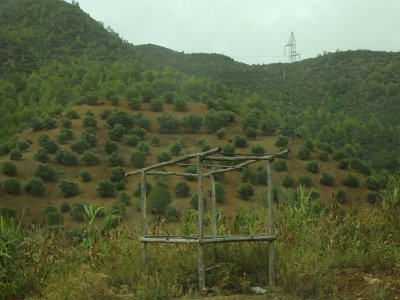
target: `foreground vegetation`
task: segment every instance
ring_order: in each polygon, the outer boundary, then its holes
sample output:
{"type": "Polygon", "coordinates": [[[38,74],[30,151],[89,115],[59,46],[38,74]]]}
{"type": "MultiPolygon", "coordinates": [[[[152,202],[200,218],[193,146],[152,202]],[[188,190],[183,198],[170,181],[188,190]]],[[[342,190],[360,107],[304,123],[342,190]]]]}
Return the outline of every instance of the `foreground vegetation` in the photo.
{"type": "MultiPolygon", "coordinates": [[[[81,229],[66,230],[60,227],[23,227],[12,218],[0,217],[0,228],[2,237],[0,262],[1,266],[0,299],[11,295],[28,296],[39,299],[75,299],[79,298],[92,299],[159,299],[189,295],[197,295],[197,267],[196,248],[189,245],[149,245],[149,266],[145,271],[141,266],[139,235],[136,228],[122,224],[112,230],[110,220],[100,207],[85,206],[85,226],[81,229]]],[[[322,299],[361,296],[365,299],[392,299],[400,290],[400,259],[399,240],[400,232],[398,182],[384,191],[382,206],[369,209],[344,211],[337,204],[321,205],[311,194],[301,187],[296,190],[284,190],[278,194],[280,202],[276,204],[277,258],[277,289],[282,298],[311,298],[322,299]]],[[[227,244],[207,247],[206,256],[208,294],[249,293],[251,286],[266,286],[268,275],[268,246],[263,243],[227,244]]],[[[238,210],[236,216],[230,218],[220,215],[218,222],[219,234],[247,234],[264,232],[267,225],[266,213],[257,213],[252,210],[238,210]]],[[[190,210],[182,218],[180,224],[168,224],[161,220],[152,219],[150,232],[156,234],[175,231],[181,234],[195,234],[197,212],[190,210]]]]}

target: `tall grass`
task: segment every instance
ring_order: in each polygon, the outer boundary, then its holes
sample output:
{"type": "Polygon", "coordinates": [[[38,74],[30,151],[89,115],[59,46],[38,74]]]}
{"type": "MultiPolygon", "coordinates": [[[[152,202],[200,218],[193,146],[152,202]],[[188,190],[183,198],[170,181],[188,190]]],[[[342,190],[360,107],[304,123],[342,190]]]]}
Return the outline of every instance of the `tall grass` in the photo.
{"type": "MultiPolygon", "coordinates": [[[[101,216],[102,209],[87,206],[83,241],[78,245],[68,231],[62,229],[56,232],[36,227],[23,227],[11,219],[0,218],[1,248],[1,275],[0,298],[12,295],[25,296],[30,294],[36,299],[162,299],[187,295],[192,296],[197,294],[197,248],[192,245],[148,245],[149,264],[145,270],[141,266],[139,231],[131,225],[123,224],[112,230],[103,230],[108,223],[107,218],[101,216]]],[[[280,203],[275,206],[276,219],[277,247],[276,271],[278,288],[291,297],[321,299],[354,297],[353,291],[344,284],[343,275],[350,270],[386,279],[385,284],[370,291],[378,299],[390,299],[394,294],[393,284],[400,275],[400,241],[400,220],[387,210],[374,208],[345,212],[336,204],[322,206],[304,187],[293,192],[283,191],[279,194],[280,203]]],[[[206,249],[206,283],[212,294],[248,293],[251,286],[265,286],[268,281],[268,243],[234,243],[230,244],[208,245],[206,249]]],[[[265,232],[267,224],[266,211],[239,210],[235,216],[228,217],[218,212],[218,231],[220,235],[249,234],[265,232]]],[[[196,233],[197,215],[196,211],[188,211],[182,218],[179,226],[171,226],[160,220],[151,223],[149,231],[156,234],[164,233],[189,235],[196,233]]]]}

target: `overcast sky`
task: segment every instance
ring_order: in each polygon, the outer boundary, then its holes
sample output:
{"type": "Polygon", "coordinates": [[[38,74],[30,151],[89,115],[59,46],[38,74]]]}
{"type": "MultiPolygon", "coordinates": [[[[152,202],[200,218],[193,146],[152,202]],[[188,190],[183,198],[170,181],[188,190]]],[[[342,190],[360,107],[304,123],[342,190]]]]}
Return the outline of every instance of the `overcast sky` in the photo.
{"type": "Polygon", "coordinates": [[[123,38],[136,45],[151,43],[187,53],[199,52],[224,54],[236,60],[250,64],[263,64],[286,61],[288,57],[284,57],[284,47],[290,36],[290,32],[294,31],[297,43],[297,52],[301,54],[301,59],[313,57],[325,51],[365,49],[391,51],[400,51],[400,0],[196,0],[78,0],[80,7],[95,19],[109,26],[123,38]]]}

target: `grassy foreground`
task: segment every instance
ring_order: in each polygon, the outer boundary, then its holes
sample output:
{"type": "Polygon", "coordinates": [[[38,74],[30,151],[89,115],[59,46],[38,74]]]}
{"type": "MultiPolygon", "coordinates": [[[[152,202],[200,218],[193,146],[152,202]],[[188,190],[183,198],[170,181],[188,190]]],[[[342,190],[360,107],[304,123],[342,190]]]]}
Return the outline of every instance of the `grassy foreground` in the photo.
{"type": "MultiPolygon", "coordinates": [[[[0,252],[0,298],[5,299],[11,296],[35,299],[158,299],[199,296],[197,289],[197,253],[195,245],[149,245],[149,265],[147,270],[142,270],[138,229],[124,224],[114,229],[108,228],[109,220],[88,207],[86,211],[86,220],[84,229],[69,231],[59,228],[23,227],[13,220],[1,217],[0,222],[1,245],[0,252]]],[[[400,296],[400,223],[398,206],[387,209],[379,207],[344,212],[335,204],[323,206],[303,189],[299,188],[295,191],[282,191],[279,196],[279,203],[275,206],[277,239],[277,263],[276,267],[278,286],[274,293],[278,293],[280,299],[328,299],[393,299],[400,296]]],[[[268,243],[235,243],[207,247],[206,255],[208,295],[250,294],[250,288],[254,286],[265,286],[268,278],[268,243]]],[[[258,233],[265,231],[267,221],[264,213],[250,210],[239,210],[235,217],[229,218],[219,215],[218,226],[220,234],[235,234],[258,233]]],[[[150,233],[165,233],[194,234],[196,227],[196,211],[188,211],[179,224],[167,224],[163,222],[151,222],[150,233]]]]}

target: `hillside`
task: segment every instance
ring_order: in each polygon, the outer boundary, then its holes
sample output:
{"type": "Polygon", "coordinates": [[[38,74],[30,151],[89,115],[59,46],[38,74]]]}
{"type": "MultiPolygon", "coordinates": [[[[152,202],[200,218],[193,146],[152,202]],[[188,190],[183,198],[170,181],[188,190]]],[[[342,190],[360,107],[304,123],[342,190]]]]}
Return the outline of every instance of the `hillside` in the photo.
{"type": "MultiPolygon", "coordinates": [[[[71,113],[63,113],[61,117],[55,118],[55,127],[51,129],[34,131],[30,129],[21,133],[18,137],[20,147],[23,151],[21,158],[14,158],[12,152],[8,155],[0,157],[0,166],[11,160],[18,170],[15,176],[0,175],[0,182],[4,183],[11,178],[16,178],[23,187],[16,193],[0,191],[2,206],[16,209],[18,216],[34,222],[43,222],[48,205],[58,208],[67,203],[71,206],[78,202],[86,202],[98,205],[107,205],[118,204],[118,192],[104,199],[96,190],[100,181],[111,180],[120,192],[125,191],[130,195],[139,182],[140,178],[132,178],[125,182],[123,179],[113,180],[113,170],[119,166],[123,167],[123,173],[127,171],[137,169],[138,165],[131,161],[132,152],[148,147],[145,158],[145,166],[157,163],[157,157],[163,152],[172,153],[176,156],[201,151],[202,147],[218,147],[235,143],[235,139],[242,135],[239,119],[224,128],[224,138],[218,139],[215,135],[207,133],[207,129],[198,123],[199,132],[191,133],[183,126],[174,133],[160,133],[160,124],[157,119],[169,110],[180,122],[194,113],[204,119],[211,115],[205,105],[192,103],[186,112],[176,112],[171,104],[164,104],[164,112],[151,111],[149,103],[144,103],[140,110],[143,120],[148,120],[150,126],[143,138],[139,139],[136,133],[132,136],[138,140],[128,145],[126,139],[131,136],[127,133],[135,128],[126,128],[125,135],[118,138],[113,137],[112,127],[108,124],[110,116],[105,120],[101,118],[105,111],[121,110],[133,117],[138,113],[129,108],[125,102],[117,106],[110,104],[101,104],[94,106],[78,106],[74,109],[79,115],[79,119],[71,119],[65,116],[71,113]],[[40,148],[46,145],[41,142],[45,134],[63,149],[78,157],[78,161],[70,165],[57,159],[59,150],[54,154],[48,153],[49,160],[46,162],[56,173],[50,180],[36,172],[39,165],[43,165],[36,156],[40,148]],[[85,123],[92,119],[96,120],[95,135],[97,142],[92,146],[77,149],[75,145],[82,140],[90,127],[85,123]],[[30,178],[39,176],[43,178],[45,189],[44,193],[36,197],[23,189],[30,178]],[[63,197],[59,184],[64,178],[79,183],[79,193],[75,196],[63,197]],[[113,140],[118,147],[117,153],[122,156],[124,162],[115,164],[109,162],[110,153],[106,153],[105,145],[113,140]],[[84,153],[94,153],[100,160],[92,165],[84,159],[84,153]],[[89,171],[92,177],[89,182],[83,181],[80,174],[83,170],[89,171]],[[71,133],[72,138],[64,140],[61,135],[67,131],[71,133]],[[27,140],[33,142],[25,151],[22,147],[27,140]],[[183,149],[174,153],[173,145],[183,149]],[[71,124],[65,128],[65,120],[69,120],[71,124]],[[120,180],[126,183],[119,187],[120,180]],[[158,138],[159,144],[153,141],[158,138]],[[203,140],[203,144],[198,143],[203,140]]],[[[305,176],[309,178],[311,188],[319,192],[321,202],[326,204],[334,200],[331,196],[341,189],[347,193],[346,205],[367,206],[366,196],[365,177],[354,170],[340,170],[337,162],[329,155],[322,161],[318,158],[321,151],[314,150],[305,160],[300,160],[296,155],[304,145],[300,140],[293,140],[288,146],[291,151],[286,163],[287,171],[274,172],[274,181],[277,188],[281,189],[284,177],[289,176],[294,180],[293,187],[298,186],[299,177],[305,176]],[[340,182],[350,173],[357,174],[360,184],[358,188],[347,187],[340,182]],[[332,186],[324,186],[319,182],[322,173],[330,174],[336,179],[332,186]],[[315,173],[306,170],[306,165],[313,160],[317,161],[320,169],[315,173]]],[[[221,182],[226,192],[221,209],[229,215],[233,215],[239,207],[256,207],[262,203],[260,196],[266,182],[260,184],[250,176],[245,177],[241,172],[232,172],[221,182]],[[249,182],[255,185],[255,195],[248,201],[241,200],[236,188],[243,182],[249,182]]],[[[270,154],[280,150],[275,145],[278,136],[261,136],[250,138],[244,146],[235,146],[238,153],[252,153],[254,144],[270,154]]],[[[173,195],[174,200],[172,205],[183,212],[190,208],[190,195],[182,199],[173,195]]],[[[137,220],[138,198],[132,200],[127,208],[129,215],[127,220],[137,220]]],[[[167,182],[172,195],[175,185],[183,178],[171,178],[167,182]]],[[[193,194],[197,188],[195,182],[187,181],[193,194]]],[[[65,215],[67,224],[74,219],[65,215]]],[[[254,172],[258,169],[254,166],[250,169],[254,172]]],[[[154,178],[149,181],[154,183],[154,178]]]]}

